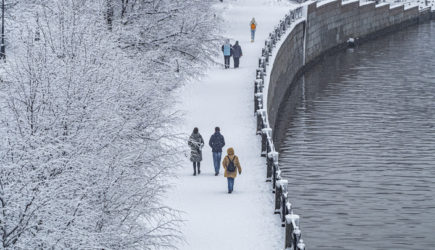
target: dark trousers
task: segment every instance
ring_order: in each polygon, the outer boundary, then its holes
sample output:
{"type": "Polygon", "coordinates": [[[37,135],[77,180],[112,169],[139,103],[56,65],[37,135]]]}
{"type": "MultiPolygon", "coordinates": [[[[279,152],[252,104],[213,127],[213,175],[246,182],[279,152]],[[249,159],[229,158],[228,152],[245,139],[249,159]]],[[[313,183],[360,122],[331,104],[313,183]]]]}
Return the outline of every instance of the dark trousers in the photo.
{"type": "Polygon", "coordinates": [[[234,68],[238,68],[239,66],[239,59],[241,58],[237,57],[233,57],[234,61],[234,68]]]}
{"type": "Polygon", "coordinates": [[[200,172],[200,162],[193,162],[194,175],[195,173],[196,175],[197,169],[198,171],[198,175],[200,172]]]}
{"type": "Polygon", "coordinates": [[[226,69],[230,67],[230,56],[224,56],[225,69],[226,69]]]}

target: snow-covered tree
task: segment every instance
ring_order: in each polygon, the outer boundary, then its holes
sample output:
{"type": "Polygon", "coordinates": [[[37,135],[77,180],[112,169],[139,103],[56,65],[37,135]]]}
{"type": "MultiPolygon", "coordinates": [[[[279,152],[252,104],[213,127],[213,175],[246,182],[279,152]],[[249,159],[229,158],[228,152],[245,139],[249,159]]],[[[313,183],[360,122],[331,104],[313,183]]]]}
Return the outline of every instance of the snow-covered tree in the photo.
{"type": "Polygon", "coordinates": [[[37,0],[17,2],[15,19],[22,21],[13,34],[15,54],[1,68],[0,97],[0,245],[4,248],[96,248],[119,249],[150,249],[170,247],[181,237],[176,227],[179,219],[175,211],[162,205],[162,195],[165,190],[164,178],[177,163],[181,136],[172,128],[178,118],[172,107],[171,92],[187,78],[197,73],[201,64],[210,58],[215,40],[213,36],[215,22],[209,1],[186,0],[182,1],[150,1],[37,0]]]}

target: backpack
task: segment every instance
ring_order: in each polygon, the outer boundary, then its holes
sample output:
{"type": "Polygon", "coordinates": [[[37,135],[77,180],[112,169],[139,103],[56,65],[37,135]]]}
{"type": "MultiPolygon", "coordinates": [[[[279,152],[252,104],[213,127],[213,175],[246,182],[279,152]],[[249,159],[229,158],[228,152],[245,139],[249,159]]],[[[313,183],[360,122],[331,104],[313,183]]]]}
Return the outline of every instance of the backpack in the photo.
{"type": "Polygon", "coordinates": [[[256,24],[255,23],[251,23],[251,30],[255,30],[256,28],[256,24]]]}
{"type": "Polygon", "coordinates": [[[236,166],[235,166],[234,162],[233,162],[235,158],[234,156],[233,161],[229,158],[229,156],[227,156],[229,161],[229,163],[226,169],[228,172],[234,172],[236,170],[236,166]]]}

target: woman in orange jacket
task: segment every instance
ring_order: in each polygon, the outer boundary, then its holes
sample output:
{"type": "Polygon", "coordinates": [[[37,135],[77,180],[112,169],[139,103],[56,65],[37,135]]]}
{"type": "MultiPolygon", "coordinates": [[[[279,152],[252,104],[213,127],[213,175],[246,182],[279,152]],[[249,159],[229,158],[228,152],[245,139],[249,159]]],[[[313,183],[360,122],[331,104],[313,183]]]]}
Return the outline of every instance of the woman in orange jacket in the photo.
{"type": "Polygon", "coordinates": [[[228,193],[232,193],[234,185],[234,179],[235,179],[237,175],[237,170],[240,175],[242,171],[242,169],[238,158],[234,153],[234,149],[232,148],[228,148],[227,151],[227,155],[224,159],[222,163],[223,167],[225,170],[224,177],[226,177],[228,181],[228,193]]]}

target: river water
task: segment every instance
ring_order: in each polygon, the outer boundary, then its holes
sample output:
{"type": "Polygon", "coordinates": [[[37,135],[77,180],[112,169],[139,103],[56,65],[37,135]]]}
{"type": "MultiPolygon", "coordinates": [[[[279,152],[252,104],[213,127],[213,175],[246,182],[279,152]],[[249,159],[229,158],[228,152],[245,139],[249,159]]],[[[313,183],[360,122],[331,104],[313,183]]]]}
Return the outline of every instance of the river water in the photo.
{"type": "Polygon", "coordinates": [[[301,216],[302,235],[308,249],[316,250],[401,249],[435,249],[435,21],[411,27],[399,32],[366,43],[353,50],[349,49],[327,58],[310,70],[294,85],[288,98],[281,105],[278,124],[282,132],[277,141],[280,146],[280,165],[289,181],[290,198],[295,212],[301,216]]]}

